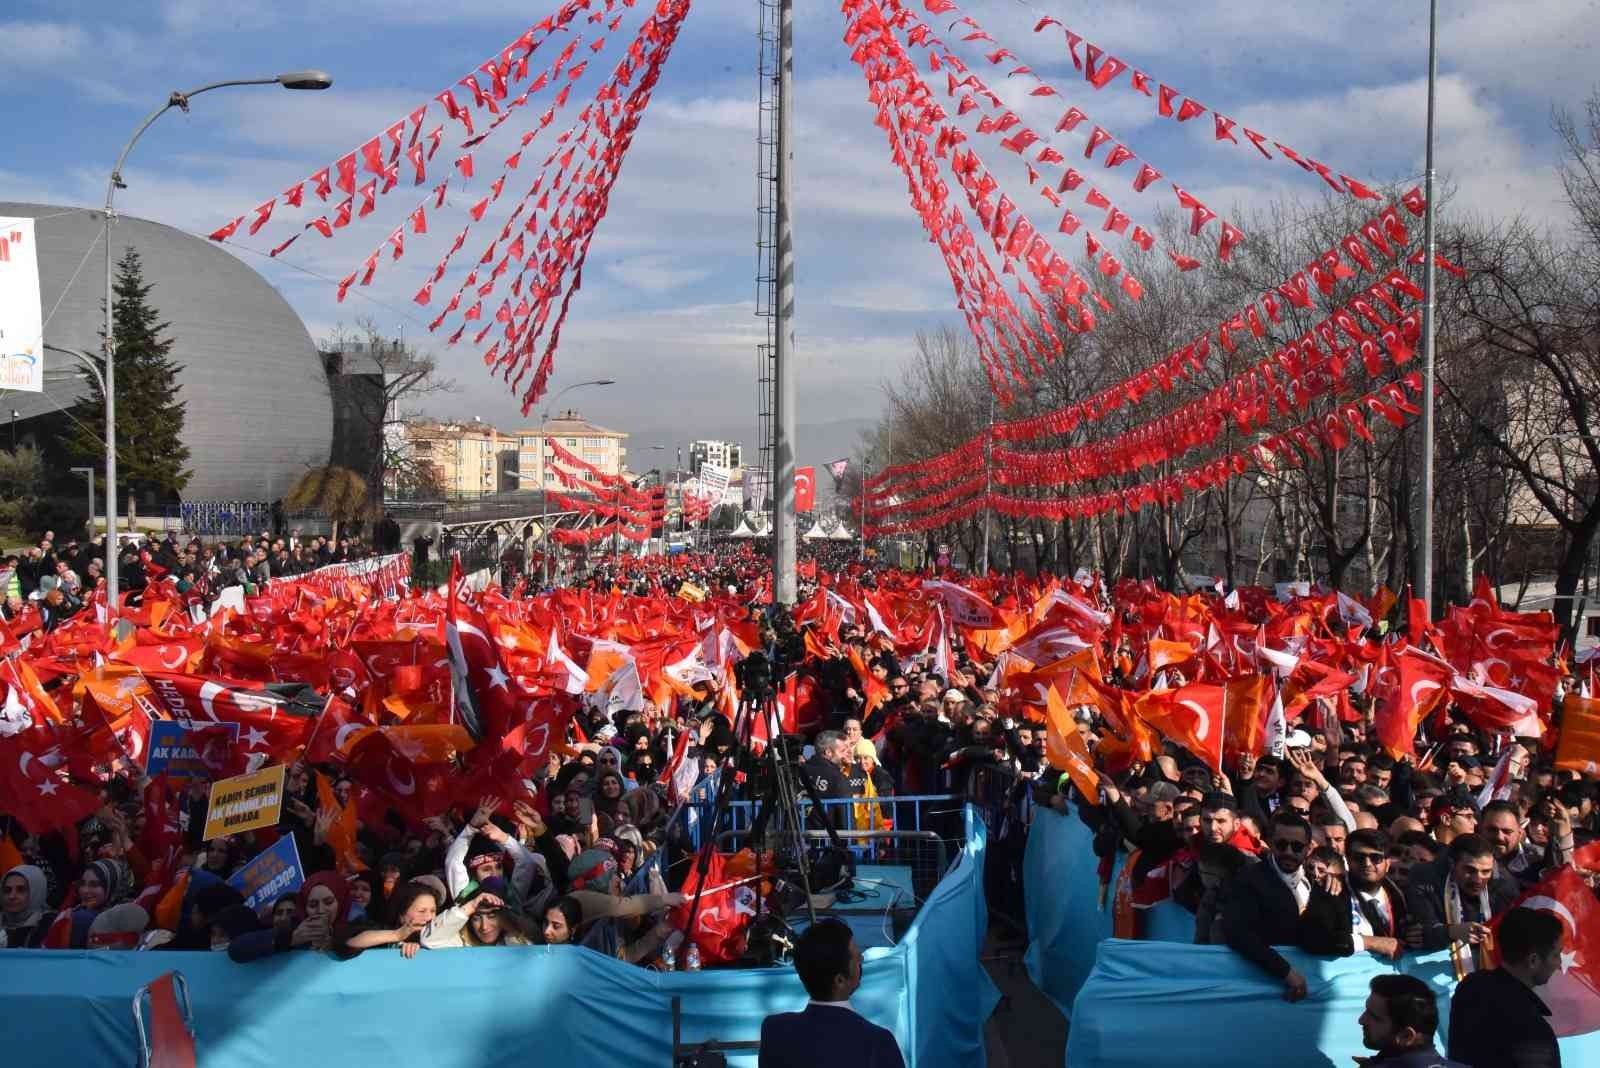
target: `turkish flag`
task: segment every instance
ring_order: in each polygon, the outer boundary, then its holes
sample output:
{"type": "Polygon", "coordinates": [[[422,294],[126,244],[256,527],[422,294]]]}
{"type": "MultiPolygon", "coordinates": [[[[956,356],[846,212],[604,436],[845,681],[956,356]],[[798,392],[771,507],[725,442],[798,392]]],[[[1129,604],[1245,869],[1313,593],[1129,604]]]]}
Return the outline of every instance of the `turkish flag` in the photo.
{"type": "Polygon", "coordinates": [[[314,724],[312,710],[292,703],[280,694],[234,680],[172,672],[145,672],[156,701],[174,719],[189,720],[199,725],[236,723],[240,726],[239,747],[244,754],[264,753],[269,759],[304,744],[314,724]]]}
{"type": "Polygon", "coordinates": [[[342,761],[359,738],[356,734],[363,728],[372,726],[349,700],[336,694],[330,696],[306,744],[305,758],[309,763],[320,764],[342,761]]]}
{"type": "Polygon", "coordinates": [[[1166,737],[1183,746],[1220,774],[1225,726],[1225,690],[1223,686],[1205,683],[1191,683],[1173,690],[1153,691],[1139,700],[1137,710],[1144,720],[1166,737]]]}
{"type": "Polygon", "coordinates": [[[490,626],[482,611],[461,599],[462,575],[459,558],[452,558],[444,636],[456,689],[457,713],[474,738],[498,739],[507,732],[515,718],[517,693],[513,692],[512,681],[501,665],[496,645],[490,636],[490,626]]]}
{"type": "Polygon", "coordinates": [[[353,747],[347,766],[352,779],[388,799],[394,807],[415,821],[440,813],[452,803],[453,768],[445,764],[419,764],[404,753],[385,730],[375,729],[353,747]]]}
{"type": "MultiPolygon", "coordinates": [[[[1516,906],[1553,912],[1562,923],[1563,939],[1560,968],[1538,992],[1538,996],[1550,1010],[1550,1025],[1558,1037],[1586,1034],[1600,1030],[1600,902],[1575,868],[1568,864],[1548,875],[1516,902],[1516,906]]],[[[1490,923],[1491,932],[1497,931],[1503,913],[1490,923]]],[[[1498,952],[1492,952],[1493,964],[1498,964],[1498,952]]]]}
{"type": "Polygon", "coordinates": [[[1398,681],[1390,697],[1379,704],[1375,717],[1375,726],[1379,741],[1397,759],[1404,755],[1415,757],[1414,741],[1418,727],[1445,698],[1454,673],[1447,664],[1409,646],[1398,656],[1398,681]]]}
{"type": "Polygon", "coordinates": [[[810,512],[814,510],[815,504],[815,476],[814,467],[808,466],[796,468],[795,475],[795,507],[797,512],[810,512]]]}
{"type": "Polygon", "coordinates": [[[14,815],[33,833],[41,834],[56,830],[67,831],[100,808],[100,801],[97,795],[66,782],[57,770],[65,760],[52,732],[32,727],[8,738],[0,738],[0,809],[14,815]]]}
{"type": "Polygon", "coordinates": [[[736,874],[743,866],[753,876],[753,862],[740,866],[739,857],[750,857],[748,851],[740,856],[711,852],[703,876],[698,863],[680,888],[686,902],[670,912],[670,924],[681,931],[688,925],[696,894],[703,885],[693,931],[685,931],[686,937],[699,947],[702,959],[705,963],[732,963],[742,955],[747,941],[747,930],[755,915],[757,900],[754,879],[736,874]]]}

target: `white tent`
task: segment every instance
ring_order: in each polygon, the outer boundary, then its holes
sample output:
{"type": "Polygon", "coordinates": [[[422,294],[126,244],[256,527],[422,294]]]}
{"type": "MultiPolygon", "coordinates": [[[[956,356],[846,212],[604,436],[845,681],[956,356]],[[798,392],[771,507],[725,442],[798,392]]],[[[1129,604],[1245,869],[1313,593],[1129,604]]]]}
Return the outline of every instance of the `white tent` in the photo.
{"type": "Polygon", "coordinates": [[[827,540],[828,535],[823,532],[821,522],[817,521],[813,527],[801,536],[801,540],[827,540]]]}
{"type": "Polygon", "coordinates": [[[742,515],[738,526],[731,532],[727,536],[731,538],[744,539],[751,539],[757,536],[755,532],[751,529],[742,515]]]}
{"type": "Polygon", "coordinates": [[[842,522],[837,524],[834,530],[829,536],[830,540],[839,541],[852,541],[856,540],[856,535],[852,533],[842,522]]]}

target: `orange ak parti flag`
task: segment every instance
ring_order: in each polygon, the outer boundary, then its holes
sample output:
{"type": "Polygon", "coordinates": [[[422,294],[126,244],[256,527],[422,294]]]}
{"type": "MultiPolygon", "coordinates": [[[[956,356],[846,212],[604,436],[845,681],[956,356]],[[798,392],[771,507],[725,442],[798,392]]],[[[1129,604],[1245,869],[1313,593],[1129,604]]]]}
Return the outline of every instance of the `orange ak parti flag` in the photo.
{"type": "Polygon", "coordinates": [[[1560,770],[1572,770],[1589,775],[1600,770],[1600,699],[1582,697],[1574,693],[1564,696],[1562,704],[1562,721],[1555,757],[1555,767],[1560,770]]]}
{"type": "Polygon", "coordinates": [[[1093,767],[1089,753],[1072,717],[1062,699],[1054,687],[1049,687],[1046,696],[1046,756],[1051,765],[1066,773],[1088,804],[1097,806],[1099,802],[1099,777],[1093,767]]]}

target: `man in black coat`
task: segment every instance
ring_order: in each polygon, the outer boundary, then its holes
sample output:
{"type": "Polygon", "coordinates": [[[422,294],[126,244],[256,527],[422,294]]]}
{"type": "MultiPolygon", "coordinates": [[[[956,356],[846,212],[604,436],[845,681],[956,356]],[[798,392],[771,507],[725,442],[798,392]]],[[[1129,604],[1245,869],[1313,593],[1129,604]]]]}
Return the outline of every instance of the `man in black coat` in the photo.
{"type": "Polygon", "coordinates": [[[1441,950],[1452,943],[1479,945],[1488,934],[1488,921],[1511,905],[1520,892],[1514,879],[1496,875],[1494,851],[1489,841],[1473,833],[1455,837],[1437,862],[1411,868],[1406,893],[1406,903],[1411,923],[1420,926],[1420,946],[1427,951],[1441,950]]]}
{"type": "Polygon", "coordinates": [[[1307,981],[1273,946],[1297,946],[1300,940],[1301,918],[1312,896],[1312,885],[1304,868],[1311,840],[1311,827],[1304,817],[1286,810],[1277,814],[1268,827],[1269,856],[1262,862],[1242,869],[1224,889],[1223,924],[1228,946],[1284,984],[1284,999],[1293,1002],[1306,997],[1307,981]]]}
{"type": "Polygon", "coordinates": [[[1390,960],[1396,959],[1408,948],[1414,948],[1420,940],[1413,931],[1413,944],[1406,943],[1407,917],[1404,894],[1389,877],[1389,836],[1380,830],[1366,829],[1352,832],[1346,845],[1347,877],[1338,894],[1317,887],[1302,919],[1300,947],[1317,955],[1348,956],[1363,950],[1390,960]]]}
{"type": "Polygon", "coordinates": [[[861,982],[862,955],[847,924],[832,918],[821,920],[802,933],[794,947],[794,966],[811,999],[802,1012],[770,1015],[762,1022],[758,1068],[903,1068],[904,1061],[893,1033],[860,1017],[847,1001],[861,982]]]}
{"type": "Polygon", "coordinates": [[[1384,974],[1370,979],[1370,993],[1359,1021],[1362,1031],[1363,1046],[1376,1052],[1372,1058],[1354,1058],[1368,1068],[1463,1068],[1458,1062],[1441,1059],[1433,1045],[1438,1019],[1437,1003],[1432,989],[1422,980],[1410,975],[1384,974]]]}
{"type": "Polygon", "coordinates": [[[1510,910],[1499,924],[1496,937],[1502,957],[1502,966],[1491,971],[1474,971],[1458,985],[1451,1003],[1447,1056],[1476,1068],[1560,1068],[1562,1055],[1548,1019],[1550,1010],[1534,991],[1549,981],[1561,965],[1564,937],[1564,922],[1549,912],[1520,907],[1510,910]]]}

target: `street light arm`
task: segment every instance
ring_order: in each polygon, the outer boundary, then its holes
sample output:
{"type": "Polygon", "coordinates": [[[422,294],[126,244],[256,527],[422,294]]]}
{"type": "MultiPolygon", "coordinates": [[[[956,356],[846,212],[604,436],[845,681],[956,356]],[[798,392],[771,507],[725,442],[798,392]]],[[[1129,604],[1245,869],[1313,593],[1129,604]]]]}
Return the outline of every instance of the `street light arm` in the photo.
{"type": "Polygon", "coordinates": [[[331,86],[332,79],[319,71],[305,71],[264,78],[225,80],[206,84],[187,92],[173,91],[164,105],[153,112],[143,121],[122,149],[112,170],[108,187],[105,207],[108,213],[112,210],[115,189],[123,185],[121,171],[126,159],[145,131],[167,111],[174,107],[187,111],[189,100],[198,95],[219,88],[239,86],[282,84],[289,88],[322,89],[331,86]]]}
{"type": "Polygon", "coordinates": [[[104,396],[106,388],[105,381],[97,362],[88,354],[81,350],[57,346],[46,343],[44,347],[48,350],[73,356],[82,363],[88,369],[100,386],[104,396]]]}

